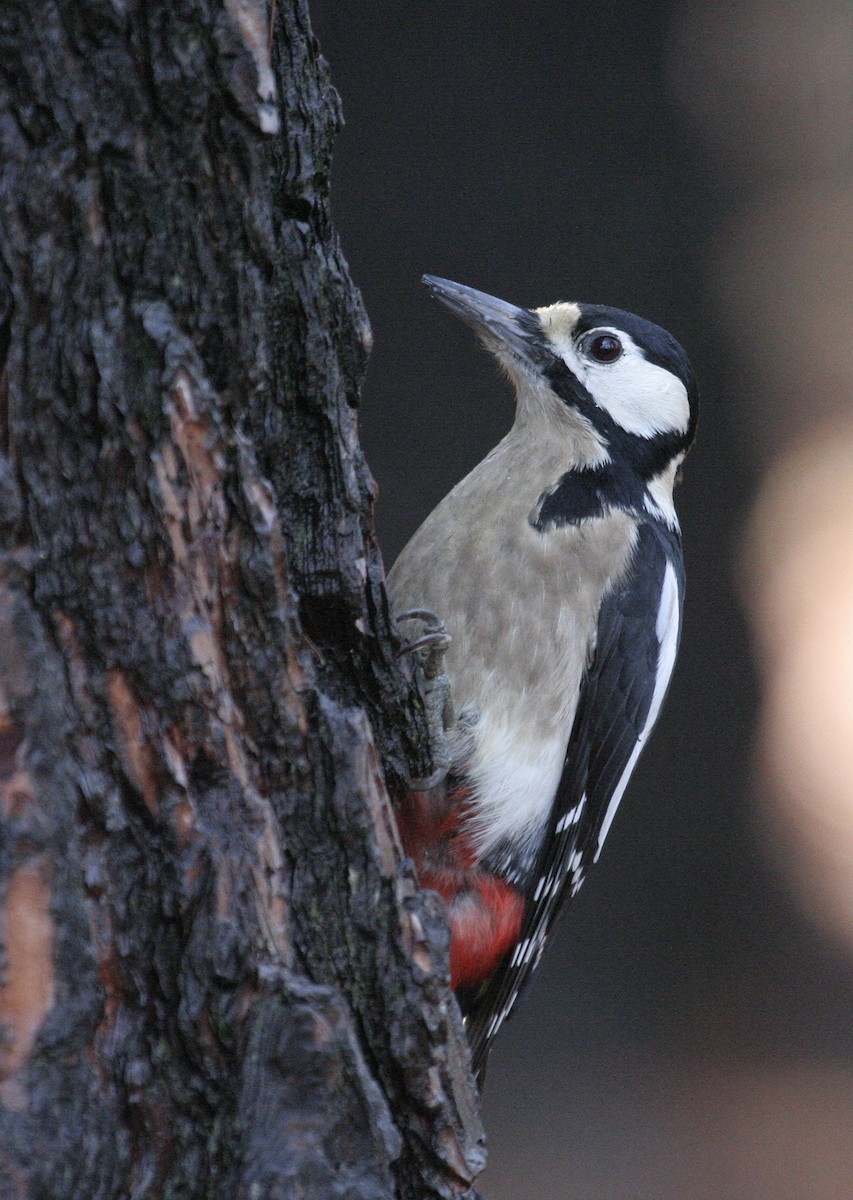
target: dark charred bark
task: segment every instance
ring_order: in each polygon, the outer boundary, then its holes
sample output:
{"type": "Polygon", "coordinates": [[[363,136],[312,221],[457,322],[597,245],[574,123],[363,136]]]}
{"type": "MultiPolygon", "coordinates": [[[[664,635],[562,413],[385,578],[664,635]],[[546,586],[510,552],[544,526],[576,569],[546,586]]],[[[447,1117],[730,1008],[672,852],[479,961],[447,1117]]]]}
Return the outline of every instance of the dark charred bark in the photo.
{"type": "Polygon", "coordinates": [[[327,179],[339,105],[299,0],[115,0],[0,0],[0,277],[6,369],[0,414],[0,1015],[0,1195],[27,1197],[444,1197],[466,1191],[483,1162],[482,1133],[457,1010],[447,987],[446,927],[434,897],[420,893],[402,862],[389,797],[407,774],[428,774],[422,710],[397,662],[372,525],[373,486],[357,442],[355,413],[370,329],[329,221],[327,179]]]}

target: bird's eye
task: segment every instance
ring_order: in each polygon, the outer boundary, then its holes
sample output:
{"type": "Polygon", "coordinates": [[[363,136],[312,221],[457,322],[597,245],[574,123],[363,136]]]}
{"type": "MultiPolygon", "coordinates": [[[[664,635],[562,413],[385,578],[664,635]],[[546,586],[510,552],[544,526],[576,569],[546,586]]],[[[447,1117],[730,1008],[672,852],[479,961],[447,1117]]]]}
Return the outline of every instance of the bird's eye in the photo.
{"type": "Polygon", "coordinates": [[[618,337],[609,333],[598,333],[590,335],[583,341],[583,351],[596,362],[608,364],[616,361],[623,354],[623,346],[618,337]]]}

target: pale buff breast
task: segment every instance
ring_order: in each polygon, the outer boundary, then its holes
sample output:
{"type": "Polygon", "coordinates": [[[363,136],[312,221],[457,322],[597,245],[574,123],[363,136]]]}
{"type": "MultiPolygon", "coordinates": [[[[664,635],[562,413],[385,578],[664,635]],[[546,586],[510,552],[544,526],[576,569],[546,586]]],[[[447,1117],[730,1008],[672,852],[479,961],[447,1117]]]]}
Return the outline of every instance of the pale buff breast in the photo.
{"type": "Polygon", "coordinates": [[[482,854],[488,853],[504,836],[535,835],[544,822],[560,777],[580,685],[592,647],[602,594],[624,574],[637,528],[633,519],[620,511],[575,527],[537,531],[528,520],[541,495],[567,468],[565,438],[525,445],[525,430],[516,426],[498,447],[440,503],[405,547],[388,578],[394,610],[425,606],[439,615],[453,638],[446,661],[456,713],[475,717],[473,754],[464,765],[474,787],[477,814],[473,820],[482,854]]]}

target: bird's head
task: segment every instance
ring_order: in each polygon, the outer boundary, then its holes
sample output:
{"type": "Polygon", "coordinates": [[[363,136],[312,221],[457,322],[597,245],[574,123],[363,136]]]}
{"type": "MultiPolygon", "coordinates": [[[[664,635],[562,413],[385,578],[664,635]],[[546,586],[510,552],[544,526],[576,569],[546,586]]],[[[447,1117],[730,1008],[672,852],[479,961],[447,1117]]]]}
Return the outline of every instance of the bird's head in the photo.
{"type": "Polygon", "coordinates": [[[473,328],[506,369],[517,391],[519,421],[552,424],[565,421],[575,437],[585,443],[584,458],[589,465],[610,462],[634,469],[647,481],[677,467],[694,440],[699,396],[694,375],[684,350],[672,335],[652,322],[612,307],[566,302],[535,309],[522,308],[455,282],[427,275],[423,280],[432,295],[473,328]]]}

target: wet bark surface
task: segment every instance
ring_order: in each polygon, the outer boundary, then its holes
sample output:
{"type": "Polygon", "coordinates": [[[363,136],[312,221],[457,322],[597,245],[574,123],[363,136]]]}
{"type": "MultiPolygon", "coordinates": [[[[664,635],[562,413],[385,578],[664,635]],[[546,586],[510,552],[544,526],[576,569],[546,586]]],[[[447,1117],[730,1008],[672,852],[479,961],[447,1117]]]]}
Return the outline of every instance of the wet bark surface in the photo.
{"type": "Polygon", "coordinates": [[[447,986],[447,929],[436,897],[419,892],[402,859],[390,799],[405,777],[430,773],[422,706],[397,655],[372,528],[373,484],[358,445],[355,412],[371,334],[329,219],[329,166],[340,107],[300,0],[184,0],[103,4],[20,0],[0,7],[0,303],[5,364],[0,414],[0,1195],[27,1197],[444,1197],[466,1192],[483,1163],[483,1133],[457,1009],[447,986]]]}

